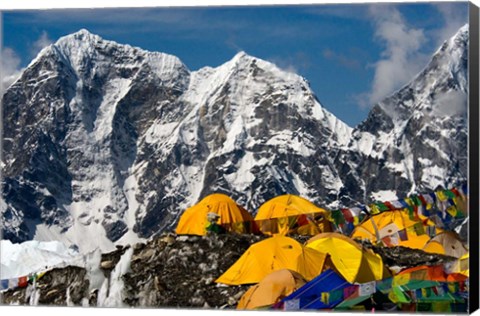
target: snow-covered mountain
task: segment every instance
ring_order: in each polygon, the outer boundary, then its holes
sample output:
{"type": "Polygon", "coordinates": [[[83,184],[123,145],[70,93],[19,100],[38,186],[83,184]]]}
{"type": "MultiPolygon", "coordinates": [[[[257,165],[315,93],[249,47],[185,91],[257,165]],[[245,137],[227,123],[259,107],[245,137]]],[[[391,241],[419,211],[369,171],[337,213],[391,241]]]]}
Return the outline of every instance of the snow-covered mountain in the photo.
{"type": "Polygon", "coordinates": [[[301,195],[322,206],[348,206],[355,202],[365,203],[369,193],[393,190],[399,194],[466,180],[466,117],[466,85],[468,30],[466,26],[439,50],[425,70],[403,89],[374,107],[366,121],[353,130],[321,106],[304,78],[281,69],[269,62],[241,53],[221,66],[191,71],[176,57],[107,41],[84,30],[62,38],[42,51],[4,95],[4,145],[2,210],[5,238],[13,241],[54,239],[77,245],[83,253],[99,247],[107,252],[115,243],[125,244],[173,228],[182,211],[210,193],[225,192],[253,213],[265,201],[277,195],[288,193],[301,195]],[[449,104],[455,104],[459,112],[452,113],[449,104]]]}
{"type": "Polygon", "coordinates": [[[467,121],[468,77],[468,25],[465,25],[436,52],[427,66],[409,83],[395,93],[374,106],[366,119],[354,129],[348,151],[339,158],[345,163],[340,175],[345,185],[343,194],[354,200],[372,201],[376,199],[395,199],[396,195],[400,198],[413,193],[426,192],[440,188],[446,188],[466,182],[468,157],[468,125],[467,121]]]}

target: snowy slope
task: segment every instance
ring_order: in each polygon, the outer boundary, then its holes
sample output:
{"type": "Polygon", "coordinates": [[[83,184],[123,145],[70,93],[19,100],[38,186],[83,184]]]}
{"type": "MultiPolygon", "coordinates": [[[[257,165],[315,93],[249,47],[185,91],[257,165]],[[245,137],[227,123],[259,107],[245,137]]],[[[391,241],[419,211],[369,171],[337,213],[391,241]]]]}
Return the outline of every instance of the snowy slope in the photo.
{"type": "Polygon", "coordinates": [[[65,245],[57,241],[42,242],[36,241],[29,241],[19,244],[14,244],[7,240],[0,240],[0,257],[1,261],[0,278],[5,279],[14,278],[45,270],[46,267],[51,267],[59,265],[63,263],[72,263],[80,254],[72,249],[68,249],[65,245]]]}

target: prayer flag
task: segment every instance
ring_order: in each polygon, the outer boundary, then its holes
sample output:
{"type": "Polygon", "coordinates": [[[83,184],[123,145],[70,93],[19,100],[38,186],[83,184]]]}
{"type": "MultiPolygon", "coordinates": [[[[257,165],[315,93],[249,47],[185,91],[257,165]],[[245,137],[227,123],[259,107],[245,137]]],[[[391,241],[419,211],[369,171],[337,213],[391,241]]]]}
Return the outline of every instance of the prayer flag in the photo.
{"type": "Polygon", "coordinates": [[[388,207],[389,210],[394,210],[395,208],[395,207],[392,203],[387,201],[388,202],[384,202],[384,204],[387,208],[388,207]]]}
{"type": "Polygon", "coordinates": [[[329,302],[329,293],[327,292],[322,292],[321,295],[321,300],[324,304],[328,304],[329,302]]]}
{"type": "Polygon", "coordinates": [[[436,234],[436,230],[435,226],[427,226],[427,235],[431,238],[435,236],[436,234]]]}
{"type": "Polygon", "coordinates": [[[448,190],[444,191],[445,196],[449,197],[447,198],[453,199],[455,196],[455,192],[454,194],[451,190],[448,190]]]}
{"type": "Polygon", "coordinates": [[[426,206],[428,204],[424,196],[422,195],[418,195],[418,197],[420,200],[422,204],[422,205],[426,206]]]}
{"type": "Polygon", "coordinates": [[[332,217],[336,225],[345,223],[345,218],[343,212],[339,210],[335,210],[330,213],[332,213],[332,217]]]}
{"type": "Polygon", "coordinates": [[[341,213],[342,213],[346,222],[351,223],[353,222],[353,217],[351,213],[348,209],[341,209],[341,213]]]}
{"type": "Polygon", "coordinates": [[[18,278],[11,278],[13,279],[9,279],[9,283],[8,288],[16,288],[18,285],[18,278]]]}
{"type": "Polygon", "coordinates": [[[425,201],[427,205],[429,204],[431,204],[429,205],[434,204],[434,202],[435,202],[430,194],[423,194],[422,197],[425,201]]]}
{"type": "Polygon", "coordinates": [[[23,276],[18,278],[18,286],[21,287],[26,287],[28,284],[28,280],[27,276],[23,276]]]}
{"type": "Polygon", "coordinates": [[[425,234],[424,228],[422,223],[417,223],[413,226],[414,228],[414,230],[417,235],[421,235],[425,234]]]}
{"type": "Polygon", "coordinates": [[[398,200],[394,201],[391,202],[391,203],[395,209],[400,209],[404,208],[404,205],[398,200]]]}
{"type": "Polygon", "coordinates": [[[445,295],[445,291],[441,286],[437,286],[437,288],[436,286],[437,292],[439,296],[443,296],[445,295]]]}
{"type": "Polygon", "coordinates": [[[381,240],[384,245],[388,247],[392,247],[393,245],[391,241],[390,236],[386,236],[381,239],[381,240]]]}
{"type": "Polygon", "coordinates": [[[448,282],[448,291],[451,293],[456,293],[457,291],[456,283],[454,283],[450,282],[449,284],[448,282]]]}
{"type": "Polygon", "coordinates": [[[353,225],[357,226],[360,222],[359,217],[358,216],[354,216],[353,221],[353,225]]]}
{"type": "Polygon", "coordinates": [[[456,208],[455,206],[451,206],[449,207],[448,207],[446,211],[453,217],[456,217],[457,213],[458,213],[456,208]]]}
{"type": "Polygon", "coordinates": [[[295,310],[299,310],[300,308],[300,299],[292,299],[290,300],[286,300],[284,306],[284,310],[288,311],[295,310]]]}
{"type": "Polygon", "coordinates": [[[407,211],[410,219],[413,220],[415,219],[414,209],[410,207],[406,209],[408,210],[407,211]]]}
{"type": "Polygon", "coordinates": [[[398,231],[398,234],[401,241],[405,241],[408,240],[408,237],[406,229],[401,229],[403,230],[398,231]]]}
{"type": "Polygon", "coordinates": [[[375,215],[380,213],[381,212],[377,205],[373,204],[370,206],[371,214],[375,215]]]}
{"type": "Polygon", "coordinates": [[[448,198],[443,191],[437,191],[436,194],[439,200],[442,201],[446,201],[448,198]]]}
{"type": "Polygon", "coordinates": [[[412,290],[411,293],[411,297],[413,301],[416,301],[417,299],[417,290],[412,290]]]}
{"type": "Polygon", "coordinates": [[[359,207],[353,207],[349,209],[348,209],[352,215],[353,216],[360,216],[360,214],[365,213],[365,211],[359,207]]]}
{"type": "Polygon", "coordinates": [[[417,195],[415,195],[411,197],[411,199],[413,203],[413,204],[418,206],[422,205],[422,201],[421,200],[417,195]]]}
{"type": "Polygon", "coordinates": [[[9,280],[7,279],[3,279],[5,280],[1,280],[0,283],[0,290],[8,289],[9,287],[8,288],[9,284],[9,280]]]}
{"type": "Polygon", "coordinates": [[[424,297],[428,297],[427,290],[426,288],[423,288],[421,289],[422,297],[426,298],[424,297]]]}
{"type": "Polygon", "coordinates": [[[330,296],[329,299],[331,302],[335,302],[341,300],[343,300],[343,289],[338,289],[340,290],[335,290],[330,292],[330,296]]]}
{"type": "Polygon", "coordinates": [[[399,243],[399,237],[398,233],[396,233],[390,236],[390,241],[393,246],[397,246],[399,243]]]}
{"type": "Polygon", "coordinates": [[[455,195],[456,197],[460,197],[461,195],[459,191],[455,188],[452,188],[451,190],[455,195]]]}
{"type": "Polygon", "coordinates": [[[355,294],[357,287],[358,286],[353,285],[351,286],[349,286],[343,289],[343,294],[345,299],[346,299],[355,294]]]}
{"type": "Polygon", "coordinates": [[[376,292],[375,281],[370,282],[364,283],[359,285],[359,296],[365,296],[374,294],[376,292]]]}
{"type": "Polygon", "coordinates": [[[384,204],[386,203],[377,203],[376,205],[380,211],[380,212],[387,211],[390,209],[387,205],[384,204]]]}

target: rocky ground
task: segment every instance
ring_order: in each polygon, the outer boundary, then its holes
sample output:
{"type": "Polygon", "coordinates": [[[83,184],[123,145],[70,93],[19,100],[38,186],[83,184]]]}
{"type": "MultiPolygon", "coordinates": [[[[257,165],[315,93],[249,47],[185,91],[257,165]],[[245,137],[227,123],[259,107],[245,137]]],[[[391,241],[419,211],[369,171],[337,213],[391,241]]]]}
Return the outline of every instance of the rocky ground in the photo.
{"type": "MultiPolygon", "coordinates": [[[[229,308],[234,308],[240,298],[250,286],[222,286],[213,282],[241,256],[250,245],[263,239],[263,236],[229,234],[205,236],[177,236],[170,233],[155,238],[145,243],[139,243],[132,246],[120,247],[110,253],[102,254],[98,269],[102,272],[104,280],[101,288],[95,288],[85,268],[69,266],[50,270],[32,286],[3,292],[0,297],[3,304],[79,306],[102,306],[106,296],[112,295],[114,288],[115,270],[123,256],[131,255],[129,268],[121,276],[121,285],[120,298],[124,306],[141,307],[229,308]]],[[[440,264],[452,258],[401,247],[388,248],[374,246],[365,242],[364,245],[381,255],[386,265],[390,267],[397,266],[408,267],[426,264],[440,264]]],[[[299,241],[304,241],[299,237],[299,241]]]]}
{"type": "MultiPolygon", "coordinates": [[[[386,247],[373,245],[368,240],[360,242],[364,247],[371,249],[382,257],[384,265],[392,269],[400,269],[424,265],[437,265],[457,260],[456,258],[438,254],[428,253],[418,249],[413,249],[401,246],[391,247],[386,247]]],[[[357,240],[355,241],[359,242],[361,241],[357,240]]]]}

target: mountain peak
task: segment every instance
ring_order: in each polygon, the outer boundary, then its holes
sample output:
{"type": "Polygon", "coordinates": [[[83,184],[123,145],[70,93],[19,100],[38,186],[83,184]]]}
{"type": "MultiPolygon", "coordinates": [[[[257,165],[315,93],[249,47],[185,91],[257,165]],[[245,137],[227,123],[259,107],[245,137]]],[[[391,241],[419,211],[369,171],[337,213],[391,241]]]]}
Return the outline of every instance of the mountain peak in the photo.
{"type": "MultiPolygon", "coordinates": [[[[441,95],[447,95],[451,93],[456,96],[455,101],[462,105],[465,97],[460,94],[465,94],[468,88],[467,82],[468,44],[468,24],[464,24],[453,36],[443,42],[424,69],[415,76],[413,80],[377,104],[396,121],[402,122],[408,117],[412,115],[412,111],[417,110],[430,112],[432,108],[437,107],[439,103],[443,103],[441,95]]],[[[446,99],[451,103],[450,96],[446,99]]],[[[435,115],[439,112],[431,112],[435,115]]]]}
{"type": "Polygon", "coordinates": [[[250,57],[252,56],[248,55],[245,51],[241,51],[239,52],[235,55],[233,59],[240,59],[250,57]]]}
{"type": "Polygon", "coordinates": [[[457,34],[464,33],[468,32],[469,30],[469,25],[468,23],[466,24],[460,28],[458,32],[457,33],[457,34]]]}
{"type": "Polygon", "coordinates": [[[57,46],[61,46],[74,42],[80,42],[84,44],[94,43],[102,40],[103,39],[99,36],[90,32],[86,29],[83,28],[78,31],[74,33],[69,34],[58,39],[58,41],[54,44],[57,46]]]}
{"type": "Polygon", "coordinates": [[[236,54],[235,55],[228,63],[235,65],[243,65],[257,59],[257,58],[252,56],[248,54],[244,51],[241,51],[236,54]]]}

